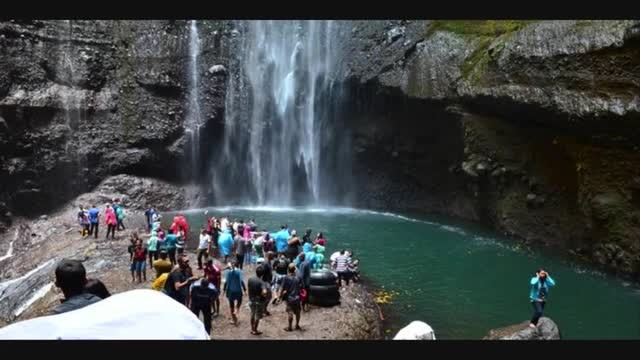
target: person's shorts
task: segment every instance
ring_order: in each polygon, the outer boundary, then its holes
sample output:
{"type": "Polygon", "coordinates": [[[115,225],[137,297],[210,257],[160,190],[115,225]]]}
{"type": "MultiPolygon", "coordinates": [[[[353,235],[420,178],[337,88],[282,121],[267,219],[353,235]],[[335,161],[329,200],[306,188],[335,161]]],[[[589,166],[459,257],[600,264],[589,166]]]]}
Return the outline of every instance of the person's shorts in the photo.
{"type": "Polygon", "coordinates": [[[229,301],[241,301],[242,299],[242,292],[237,292],[239,293],[227,293],[227,297],[229,301]]]}
{"type": "Polygon", "coordinates": [[[134,261],[134,262],[132,265],[132,271],[141,272],[145,272],[146,270],[146,261],[134,261]]]}
{"type": "Polygon", "coordinates": [[[286,312],[288,313],[292,313],[296,315],[299,315],[301,310],[301,304],[300,302],[292,303],[286,302],[286,312]]]}
{"type": "Polygon", "coordinates": [[[265,307],[263,303],[263,301],[251,301],[250,300],[249,305],[251,312],[251,320],[255,320],[253,321],[260,320],[263,316],[265,307]]]}

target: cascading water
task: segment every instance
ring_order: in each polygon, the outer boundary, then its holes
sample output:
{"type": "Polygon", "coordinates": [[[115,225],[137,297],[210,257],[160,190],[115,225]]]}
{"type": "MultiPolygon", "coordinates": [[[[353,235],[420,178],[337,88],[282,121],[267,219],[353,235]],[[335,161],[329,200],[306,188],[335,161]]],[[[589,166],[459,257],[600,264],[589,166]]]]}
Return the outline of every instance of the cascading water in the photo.
{"type": "Polygon", "coordinates": [[[335,84],[332,80],[336,46],[333,35],[335,24],[331,21],[247,21],[239,25],[243,32],[239,47],[238,70],[229,78],[225,117],[224,144],[221,157],[215,160],[213,175],[215,202],[219,204],[236,202],[263,205],[292,205],[329,203],[338,197],[325,179],[342,170],[344,163],[348,163],[348,156],[336,156],[323,157],[323,147],[334,153],[342,152],[340,140],[345,137],[338,134],[336,110],[341,99],[331,92],[335,84]]]}
{"type": "Polygon", "coordinates": [[[200,40],[196,20],[190,20],[189,43],[189,59],[188,63],[189,85],[186,128],[185,130],[189,137],[191,163],[192,165],[192,175],[195,177],[198,173],[198,169],[200,149],[200,128],[202,125],[201,114],[201,110],[199,98],[199,84],[198,59],[200,52],[200,40]]]}

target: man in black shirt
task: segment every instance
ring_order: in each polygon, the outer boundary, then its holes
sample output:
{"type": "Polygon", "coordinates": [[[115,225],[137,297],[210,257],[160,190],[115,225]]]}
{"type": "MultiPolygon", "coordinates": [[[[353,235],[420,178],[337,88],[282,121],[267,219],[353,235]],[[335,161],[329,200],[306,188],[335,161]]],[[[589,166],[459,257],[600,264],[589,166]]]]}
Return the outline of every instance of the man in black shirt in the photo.
{"type": "Polygon", "coordinates": [[[259,335],[263,332],[258,331],[259,322],[263,315],[264,303],[266,301],[267,291],[267,286],[261,278],[264,276],[264,267],[261,265],[256,268],[256,277],[251,277],[248,281],[248,286],[249,304],[251,311],[251,334],[255,335],[259,335]]]}
{"type": "Polygon", "coordinates": [[[302,238],[303,245],[306,243],[312,243],[312,241],[310,237],[312,232],[312,229],[306,229],[305,233],[303,236],[303,240],[302,238]]]}
{"type": "Polygon", "coordinates": [[[263,275],[261,279],[264,281],[267,286],[267,292],[266,301],[264,301],[264,307],[263,311],[265,316],[270,316],[271,314],[267,309],[268,305],[272,298],[271,285],[273,281],[273,270],[271,264],[271,262],[275,254],[272,252],[267,252],[265,261],[262,265],[264,271],[263,275]]]}
{"type": "Polygon", "coordinates": [[[214,300],[218,297],[219,293],[213,284],[209,283],[208,279],[205,277],[200,280],[193,283],[190,287],[190,309],[198,318],[201,311],[203,313],[203,317],[205,329],[210,335],[211,332],[212,307],[214,300]]]}
{"type": "Polygon", "coordinates": [[[173,270],[169,275],[165,283],[164,292],[175,300],[187,306],[187,301],[189,286],[193,281],[197,280],[197,276],[192,276],[191,270],[187,256],[183,255],[178,258],[179,269],[173,270]]]}
{"type": "Polygon", "coordinates": [[[302,330],[299,325],[301,308],[301,298],[300,294],[303,287],[301,279],[296,274],[296,268],[295,264],[289,264],[288,271],[288,275],[283,280],[282,286],[278,297],[281,302],[284,298],[286,301],[286,309],[288,316],[288,327],[283,330],[288,331],[292,331],[293,314],[296,316],[296,330],[302,330]]]}
{"type": "Polygon", "coordinates": [[[85,291],[85,285],[87,284],[86,271],[82,263],[77,260],[70,260],[64,259],[57,266],[55,272],[55,285],[62,290],[65,297],[61,304],[57,305],[50,313],[50,315],[59,314],[78,309],[99,301],[103,299],[85,291]]]}
{"type": "MultiPolygon", "coordinates": [[[[280,288],[282,283],[282,281],[287,274],[287,270],[290,263],[286,257],[284,253],[280,253],[278,258],[273,262],[273,268],[276,274],[273,283],[273,293],[279,293],[280,288]]],[[[276,298],[273,302],[275,303],[276,298]]]]}

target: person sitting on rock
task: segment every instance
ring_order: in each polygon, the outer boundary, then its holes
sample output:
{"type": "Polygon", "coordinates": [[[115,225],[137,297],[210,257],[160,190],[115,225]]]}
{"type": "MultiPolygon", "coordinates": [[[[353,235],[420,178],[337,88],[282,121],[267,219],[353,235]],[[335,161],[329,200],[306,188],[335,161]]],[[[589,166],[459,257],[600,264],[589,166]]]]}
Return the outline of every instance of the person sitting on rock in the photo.
{"type": "Polygon", "coordinates": [[[88,279],[88,280],[85,286],[85,291],[98,297],[102,299],[104,299],[112,295],[110,293],[107,289],[104,283],[101,281],[97,279],[88,279]]]}
{"type": "Polygon", "coordinates": [[[57,266],[55,272],[55,286],[61,289],[65,298],[61,303],[51,310],[50,315],[59,314],[78,309],[99,301],[102,299],[86,291],[85,287],[88,281],[86,277],[86,271],[81,261],[75,260],[63,259],[57,266]]]}
{"type": "Polygon", "coordinates": [[[314,240],[314,244],[320,245],[322,246],[326,246],[326,241],[322,232],[318,233],[315,242],[314,240]]]}
{"type": "Polygon", "coordinates": [[[530,300],[533,307],[533,315],[529,326],[532,328],[536,328],[538,321],[543,314],[544,309],[549,288],[555,286],[555,282],[544,269],[540,269],[530,281],[530,300]]]}

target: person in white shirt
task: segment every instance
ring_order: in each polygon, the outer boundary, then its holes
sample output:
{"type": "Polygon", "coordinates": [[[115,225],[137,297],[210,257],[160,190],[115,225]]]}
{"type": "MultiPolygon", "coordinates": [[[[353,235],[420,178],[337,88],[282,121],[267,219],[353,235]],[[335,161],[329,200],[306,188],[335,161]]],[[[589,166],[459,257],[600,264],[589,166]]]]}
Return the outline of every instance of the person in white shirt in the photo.
{"type": "Polygon", "coordinates": [[[199,239],[199,243],[197,255],[198,269],[201,270],[203,269],[202,262],[202,258],[204,255],[206,261],[211,253],[211,238],[209,234],[207,234],[206,229],[201,229],[201,233],[199,239]]]}

